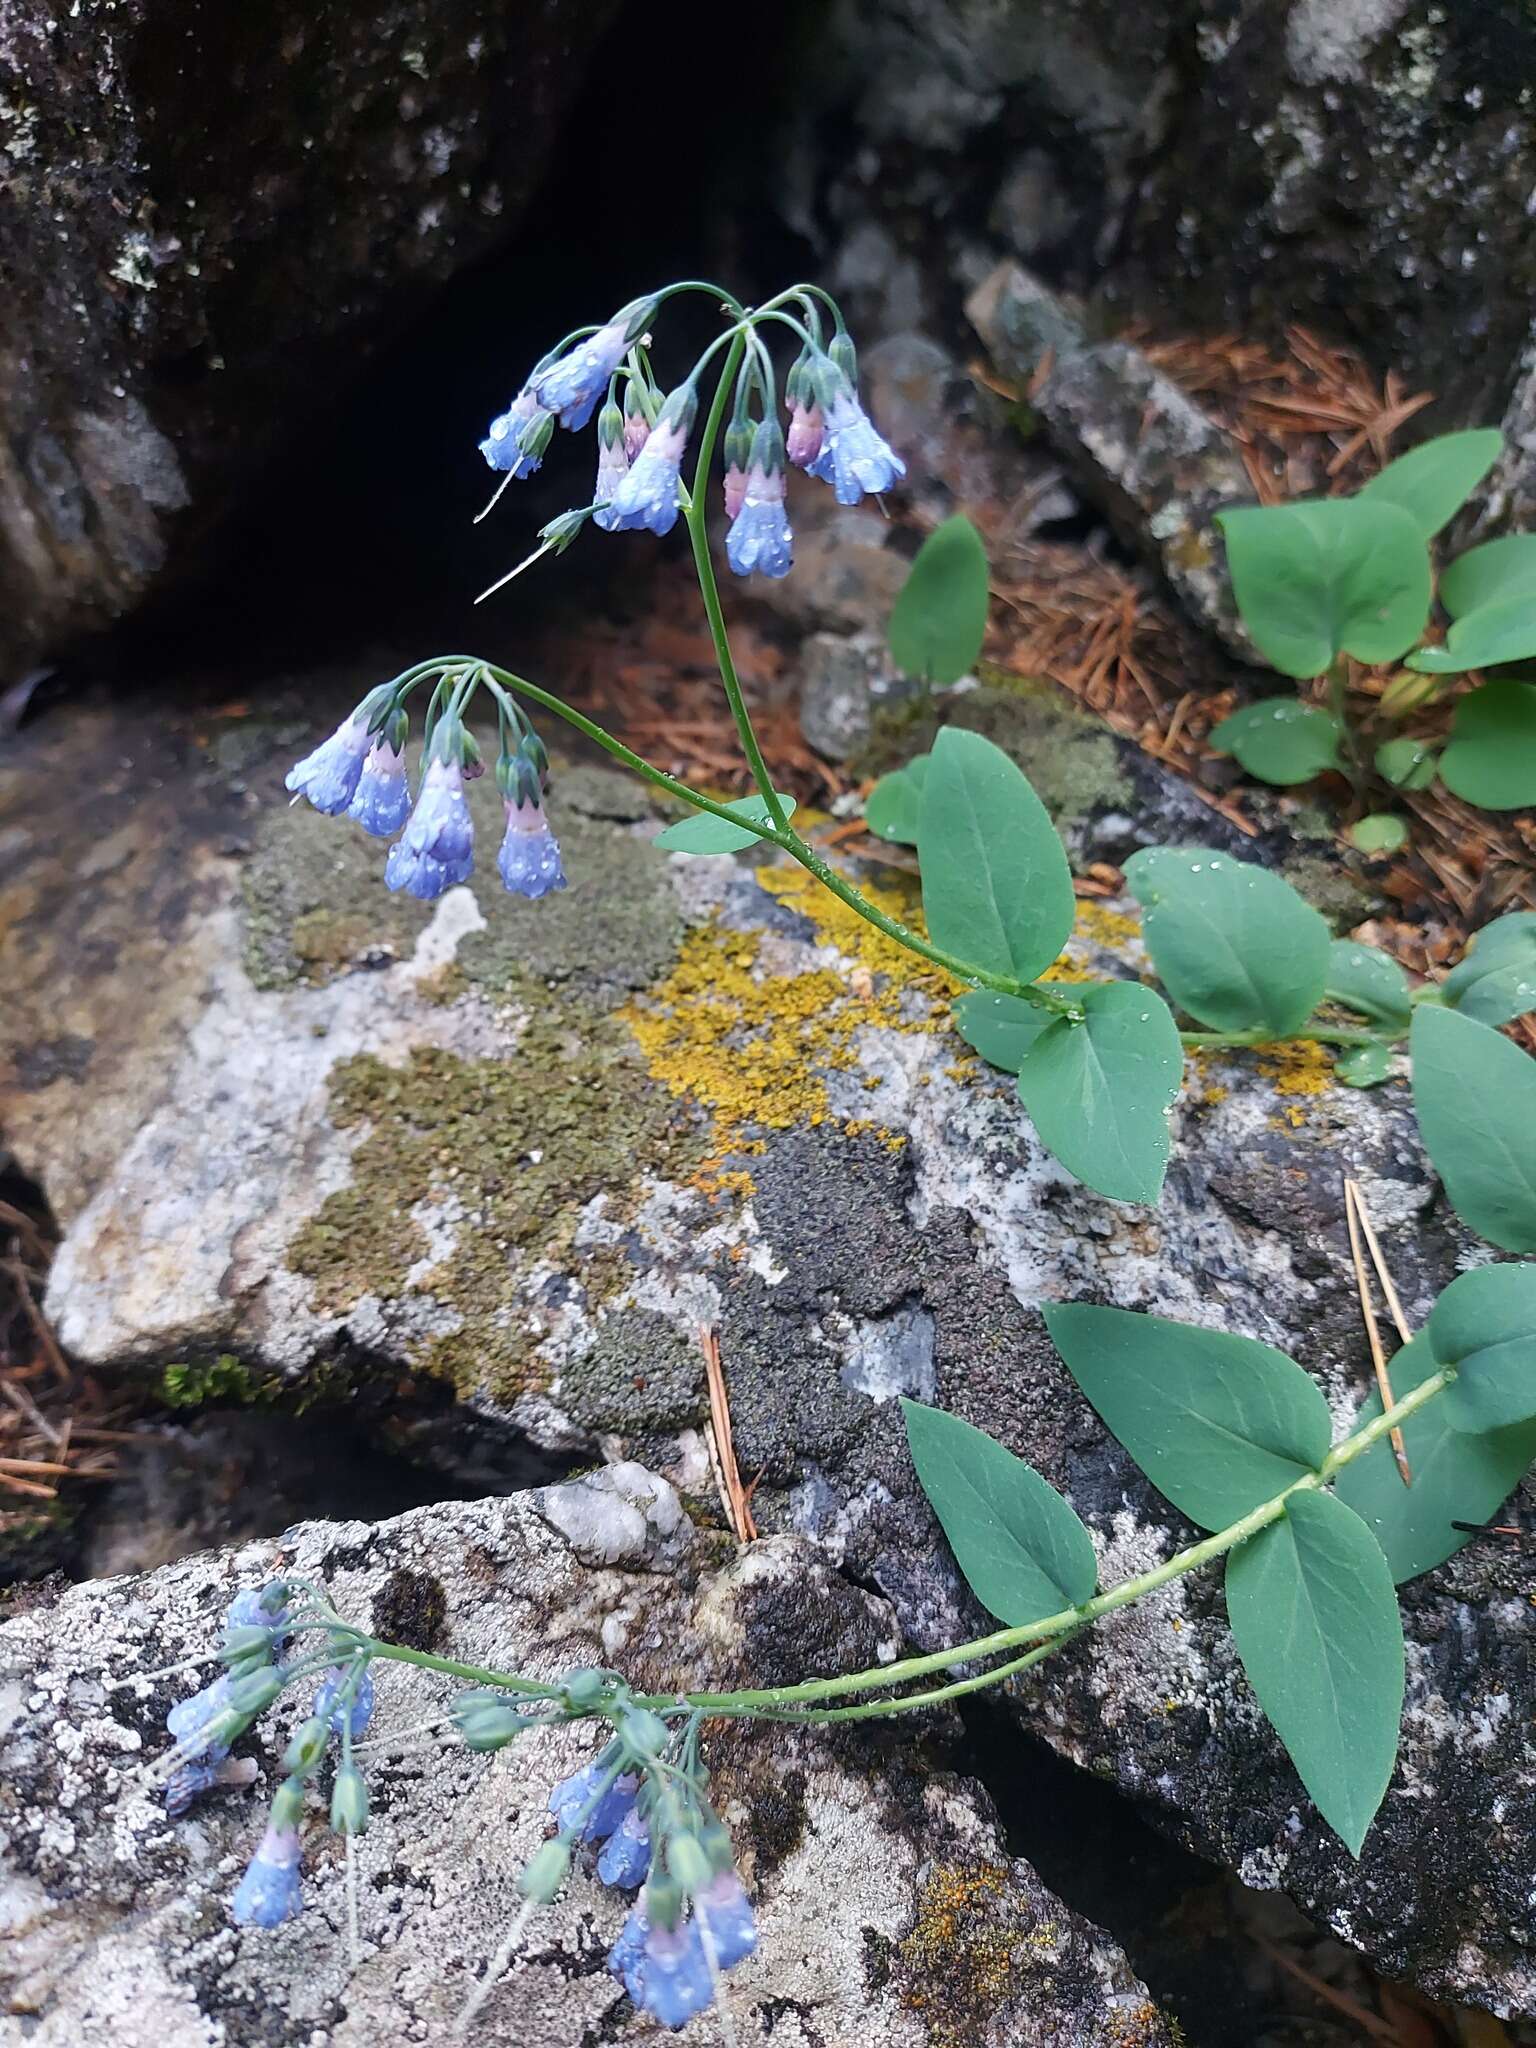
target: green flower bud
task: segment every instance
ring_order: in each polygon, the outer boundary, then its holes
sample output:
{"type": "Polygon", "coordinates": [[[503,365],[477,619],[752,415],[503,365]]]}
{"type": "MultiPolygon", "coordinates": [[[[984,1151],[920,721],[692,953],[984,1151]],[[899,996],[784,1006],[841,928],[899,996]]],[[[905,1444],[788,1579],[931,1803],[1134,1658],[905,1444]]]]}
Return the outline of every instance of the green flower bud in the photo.
{"type": "Polygon", "coordinates": [[[229,1691],[229,1711],[248,1724],[274,1703],[284,1689],[284,1675],[273,1667],[268,1666],[231,1679],[229,1691]]]}
{"type": "Polygon", "coordinates": [[[575,1712],[586,1712],[602,1704],[608,1694],[609,1682],[605,1674],[595,1669],[583,1668],[570,1671],[562,1682],[561,1690],[566,1703],[575,1712]]]}
{"type": "Polygon", "coordinates": [[[339,1833],[357,1837],[367,1830],[369,1815],[369,1804],[365,1780],[355,1765],[345,1764],[338,1770],[334,1783],[330,1814],[331,1828],[339,1833]]]}
{"type": "Polygon", "coordinates": [[[857,353],[851,337],[845,330],[839,329],[828,345],[828,354],[852,387],[857,385],[857,353]]]}
{"type": "Polygon", "coordinates": [[[681,1885],[671,1875],[654,1873],[645,1887],[642,1897],[642,1909],[650,1926],[674,1929],[681,1918],[684,1896],[681,1885]]]}
{"type": "Polygon", "coordinates": [[[304,1815],[304,1785],[302,1779],[288,1776],[280,1786],[273,1799],[270,1811],[271,1826],[284,1830],[296,1828],[304,1815]]]}
{"type": "Polygon", "coordinates": [[[300,1777],[309,1775],[318,1765],[325,1753],[329,1731],[327,1721],[313,1715],[299,1726],[283,1754],[282,1767],[287,1774],[300,1777]]]}
{"type": "Polygon", "coordinates": [[[450,1716],[466,1747],[478,1752],[495,1751],[505,1746],[531,1724],[531,1718],[510,1707],[504,1697],[493,1691],[473,1691],[458,1695],[451,1704],[450,1716]]]}
{"type": "Polygon", "coordinates": [[[708,1883],[712,1873],[710,1862],[698,1840],[688,1833],[671,1837],[667,1843],[666,1856],[667,1869],[688,1896],[694,1895],[708,1883]]]}
{"type": "Polygon", "coordinates": [[[642,1763],[657,1757],[665,1750],[669,1737],[666,1725],[658,1716],[646,1709],[630,1708],[618,1717],[618,1730],[627,1752],[633,1759],[642,1763]]]}
{"type": "Polygon", "coordinates": [[[568,1872],[571,1858],[569,1846],[561,1838],[544,1843],[534,1854],[519,1878],[519,1888],[525,1897],[546,1906],[554,1900],[568,1872]]]}

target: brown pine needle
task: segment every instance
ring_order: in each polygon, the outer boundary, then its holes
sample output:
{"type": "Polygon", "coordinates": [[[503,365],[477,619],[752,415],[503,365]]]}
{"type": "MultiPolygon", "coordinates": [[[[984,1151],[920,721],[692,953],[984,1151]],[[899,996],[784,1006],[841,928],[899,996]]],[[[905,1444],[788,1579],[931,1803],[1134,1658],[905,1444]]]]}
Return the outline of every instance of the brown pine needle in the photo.
{"type": "Polygon", "coordinates": [[[749,1490],[743,1487],[734,1452],[728,1397],[721,1360],[718,1336],[714,1328],[706,1326],[700,1332],[710,1406],[710,1443],[717,1484],[731,1527],[739,1543],[755,1541],[758,1533],[751,1510],[749,1490]]]}
{"type": "Polygon", "coordinates": [[[1412,1341],[1413,1333],[1408,1324],[1390,1272],[1387,1268],[1378,1238],[1358,1184],[1350,1182],[1354,1189],[1354,1205],[1387,1306],[1401,1343],[1405,1345],[1412,1341]]]}
{"type": "MultiPolygon", "coordinates": [[[[1346,1218],[1359,1297],[1377,1384],[1384,1411],[1395,1404],[1385,1355],[1377,1322],[1374,1298],[1361,1247],[1361,1220],[1364,1213],[1359,1188],[1353,1180],[1346,1176],[1344,1183],[1346,1218]]],[[[1390,1440],[1400,1476],[1405,1487],[1411,1486],[1411,1473],[1401,1428],[1390,1431],[1390,1440]]]]}

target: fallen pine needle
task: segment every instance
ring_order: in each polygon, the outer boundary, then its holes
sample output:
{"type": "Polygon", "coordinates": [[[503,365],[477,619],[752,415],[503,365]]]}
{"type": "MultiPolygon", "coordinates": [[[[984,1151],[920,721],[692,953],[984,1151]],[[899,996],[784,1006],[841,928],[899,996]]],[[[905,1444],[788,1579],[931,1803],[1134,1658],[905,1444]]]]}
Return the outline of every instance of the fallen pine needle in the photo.
{"type": "MultiPolygon", "coordinates": [[[[1376,1317],[1374,1298],[1361,1247],[1364,1207],[1358,1184],[1347,1176],[1344,1181],[1345,1209],[1352,1257],[1361,1307],[1378,1388],[1384,1411],[1395,1405],[1386,1358],[1376,1317]]],[[[1404,1487],[1411,1486],[1411,1473],[1401,1428],[1390,1431],[1390,1441],[1404,1487]]]]}

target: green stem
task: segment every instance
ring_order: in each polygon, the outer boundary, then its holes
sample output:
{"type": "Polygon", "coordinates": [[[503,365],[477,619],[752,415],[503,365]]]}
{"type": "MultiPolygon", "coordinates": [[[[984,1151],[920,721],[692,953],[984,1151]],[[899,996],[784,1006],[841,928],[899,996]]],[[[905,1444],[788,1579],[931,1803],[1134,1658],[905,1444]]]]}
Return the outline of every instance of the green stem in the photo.
{"type": "Polygon", "coordinates": [[[685,493],[684,517],[688,528],[696,570],[720,674],[741,745],[775,831],[787,834],[788,824],[745,705],[728,637],[707,534],[707,493],[711,461],[732,383],[747,341],[740,332],[733,338],[700,438],[692,490],[685,493]]]}
{"type": "Polygon", "coordinates": [[[1306,1041],[1345,1046],[1393,1044],[1407,1037],[1407,1030],[1379,1030],[1309,1026],[1281,1037],[1264,1028],[1228,1033],[1212,1031],[1189,1031],[1179,1033],[1184,1047],[1212,1049],[1274,1046],[1306,1041]]]}
{"type": "Polygon", "coordinates": [[[1071,1608],[1022,1626],[1000,1630],[958,1646],[857,1673],[790,1686],[720,1694],[683,1694],[683,1702],[708,1714],[730,1714],[758,1707],[776,1708],[835,1697],[841,1693],[881,1690],[985,1657],[1007,1653],[1043,1639],[1063,1637],[1210,1562],[1280,1518],[1290,1494],[1326,1487],[1335,1475],[1447,1387],[1457,1375],[1451,1367],[1430,1376],[1386,1412],[1335,1446],[1316,1473],[1309,1473],[1224,1530],[1180,1551],[1161,1565],[1071,1608]]]}
{"type": "Polygon", "coordinates": [[[766,825],[729,808],[662,771],[551,692],[491,663],[478,664],[495,684],[526,697],[561,718],[647,782],[670,795],[754,835],[786,852],[857,914],[900,945],[965,982],[1013,996],[1059,1015],[1077,1018],[1082,1012],[1076,1000],[1043,987],[988,972],[934,945],[880,909],[822,859],[786,822],[778,827],[766,825]]]}
{"type": "MultiPolygon", "coordinates": [[[[957,1646],[854,1673],[787,1686],[724,1693],[690,1692],[636,1697],[636,1704],[658,1712],[683,1708],[706,1715],[772,1719],[835,1720],[873,1718],[931,1706],[983,1688],[1032,1667],[1096,1621],[1220,1557],[1280,1518],[1290,1495],[1319,1489],[1454,1382],[1455,1368],[1443,1368],[1332,1449],[1316,1472],[1307,1474],[1225,1529],[1183,1549],[1160,1565],[1076,1606],[1021,1626],[999,1630],[957,1646]],[[820,1709],[815,1703],[849,1693],[880,1692],[981,1659],[1024,1651],[994,1668],[921,1693],[844,1708],[820,1709]]],[[[517,1675],[498,1672],[359,1636],[357,1644],[379,1658],[407,1663],[479,1684],[546,1698],[558,1697],[559,1689],[517,1675]]]]}

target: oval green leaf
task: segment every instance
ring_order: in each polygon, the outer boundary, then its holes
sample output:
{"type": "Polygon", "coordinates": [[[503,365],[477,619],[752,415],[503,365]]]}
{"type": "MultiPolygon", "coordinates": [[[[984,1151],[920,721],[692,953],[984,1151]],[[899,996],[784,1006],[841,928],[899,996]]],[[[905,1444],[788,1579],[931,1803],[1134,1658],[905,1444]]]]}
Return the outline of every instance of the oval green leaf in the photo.
{"type": "MultiPolygon", "coordinates": [[[[1478,1524],[1493,1516],[1536,1458],[1536,1421],[1473,1435],[1452,1428],[1442,1395],[1408,1418],[1401,1428],[1413,1483],[1405,1488],[1389,1443],[1383,1439],[1338,1473],[1334,1490],[1364,1521],[1381,1546],[1398,1585],[1439,1565],[1472,1540],[1474,1529],[1456,1527],[1456,1523],[1478,1524]]],[[[1401,1399],[1438,1368],[1426,1334],[1422,1333],[1391,1358],[1390,1375],[1394,1394],[1401,1399]]],[[[1379,1396],[1373,1393],[1361,1409],[1358,1422],[1366,1424],[1382,1413],[1379,1396]]]]}
{"type": "Polygon", "coordinates": [[[1284,1353],[1254,1340],[1154,1316],[1100,1306],[1069,1304],[1042,1308],[1051,1337],[1087,1399],[1154,1485],[1190,1519],[1213,1532],[1224,1528],[1319,1467],[1330,1447],[1331,1425],[1327,1402],[1312,1379],[1284,1353]]]}
{"type": "Polygon", "coordinates": [[[1032,1468],[979,1429],[943,1411],[904,1399],[902,1405],[910,1451],[921,1485],[940,1522],[966,1581],[987,1611],[1009,1626],[1020,1626],[1077,1607],[1092,1597],[1097,1584],[1097,1560],[1088,1531],[1066,1501],[1032,1468]]]}
{"type": "Polygon", "coordinates": [[[1405,1658],[1398,1602],[1386,1558],[1366,1525],[1342,1500],[1313,1490],[1290,1497],[1284,1515],[1233,1552],[1226,1573],[1226,1600],[1234,1639],[1248,1679],[1320,1813],[1356,1856],[1395,1766],[1405,1679],[1405,1658]]]}
{"type": "Polygon", "coordinates": [[[1352,1047],[1341,1053],[1335,1062],[1334,1070],[1336,1078],[1344,1085],[1359,1088],[1369,1088],[1379,1085],[1392,1077],[1395,1057],[1387,1046],[1379,1044],[1367,1044],[1352,1047]]]}
{"type": "Polygon", "coordinates": [[[1394,503],[1407,513],[1424,540],[1429,540],[1449,521],[1491,469],[1500,452],[1503,438],[1497,428],[1457,432],[1437,437],[1395,459],[1361,489],[1360,498],[1394,503]]]}
{"type": "Polygon", "coordinates": [[[1406,737],[1386,741],[1375,750],[1374,763],[1377,770],[1393,788],[1414,791],[1428,787],[1435,777],[1438,757],[1435,748],[1427,742],[1406,737]]]}
{"type": "Polygon", "coordinates": [[[1511,913],[1485,926],[1475,937],[1468,953],[1441,985],[1441,998],[1447,1005],[1484,1024],[1497,1027],[1536,1008],[1536,912],[1511,913]]]}
{"type": "Polygon", "coordinates": [[[960,998],[955,1005],[955,1023],[960,1036],[993,1066],[1016,1075],[1028,1050],[1052,1022],[1052,1013],[1022,999],[978,989],[960,998]]]}
{"type": "Polygon", "coordinates": [[[1018,1092],[1042,1142],[1057,1159],[1089,1187],[1112,1200],[1152,1204],[1160,1197],[1169,1153],[1168,1113],[1183,1081],[1183,1051],[1175,1021],[1159,995],[1137,983],[1117,981],[1087,986],[1082,995],[1083,1021],[1055,1018],[1024,1052],[1018,1072],[1018,1092]]]}
{"type": "Polygon", "coordinates": [[[982,736],[951,727],[940,731],[931,754],[921,799],[918,845],[928,932],[935,944],[972,966],[1022,982],[1032,981],[1058,957],[1076,918],[1071,874],[1060,840],[1042,803],[1021,771],[1003,751],[982,736]]]}
{"type": "Polygon", "coordinates": [[[1299,679],[1320,675],[1342,651],[1372,664],[1396,660],[1421,636],[1431,601],[1430,568],[1424,538],[1410,514],[1384,498],[1356,497],[1269,507],[1243,507],[1218,514],[1239,611],[1256,645],[1275,669],[1299,679]]]}
{"type": "Polygon", "coordinates": [[[1326,923],[1281,877],[1232,857],[1201,848],[1157,848],[1138,851],[1125,865],[1126,884],[1146,911],[1142,933],[1158,973],[1176,1005],[1221,1032],[1263,1028],[1281,1038],[1301,1026],[1323,995],[1331,941],[1326,923]]]}
{"type": "Polygon", "coordinates": [[[1423,1142],[1454,1210],[1479,1235],[1504,1249],[1522,1253],[1536,1250],[1536,1148],[1530,1136],[1536,1129],[1536,1062],[1493,1028],[1455,1010],[1426,1004],[1416,1009],[1410,1037],[1413,1097],[1423,1142]]]}
{"type": "Polygon", "coordinates": [[[865,823],[871,833],[890,842],[916,846],[918,839],[921,797],[926,778],[929,756],[920,754],[902,767],[880,778],[872,790],[866,804],[865,823]]]}
{"type": "Polygon", "coordinates": [[[1409,832],[1405,821],[1394,813],[1372,813],[1361,818],[1348,830],[1351,843],[1360,851],[1370,857],[1386,856],[1399,850],[1408,842],[1409,832]]]}
{"type": "Polygon", "coordinates": [[[1353,940],[1335,940],[1330,944],[1327,957],[1325,992],[1328,998],[1342,1004],[1374,1022],[1397,1028],[1407,1028],[1412,1008],[1411,990],[1405,972],[1397,961],[1378,949],[1353,940]]]}
{"type": "Polygon", "coordinates": [[[1273,785],[1289,786],[1307,782],[1323,771],[1340,766],[1340,725],[1327,711],[1288,698],[1272,698],[1246,707],[1218,723],[1209,736],[1215,750],[1233,755],[1248,772],[1273,785]]]}
{"type": "MultiPolygon", "coordinates": [[[[720,854],[737,851],[757,843],[760,835],[744,827],[737,827],[711,813],[699,812],[693,816],[670,826],[657,836],[655,843],[661,849],[699,855],[720,854]]],[[[725,809],[765,826],[770,824],[766,802],[760,793],[729,802],[725,809]]],[[[776,792],[785,817],[793,816],[796,806],[795,798],[782,792],[776,792]]]]}
{"type": "Polygon", "coordinates": [[[1536,601],[1536,534],[1511,534],[1472,549],[1445,568],[1439,583],[1439,598],[1447,613],[1456,618],[1523,596],[1536,601]]]}
{"type": "Polygon", "coordinates": [[[1458,1376],[1439,1401],[1452,1428],[1470,1433],[1501,1429],[1536,1418],[1536,1265],[1511,1263],[1487,1266],[1457,1276],[1438,1298],[1425,1330],[1437,1365],[1456,1368],[1458,1376]]]}
{"type": "Polygon", "coordinates": [[[947,519],[926,538],[917,554],[893,608],[889,630],[889,646],[896,665],[904,674],[942,685],[952,684],[970,671],[981,652],[988,617],[989,573],[985,548],[975,526],[961,514],[947,519]]]}
{"type": "Polygon", "coordinates": [[[1440,775],[1452,792],[1480,808],[1499,810],[1536,804],[1536,684],[1499,680],[1486,684],[1456,702],[1451,739],[1440,760],[1440,775]]]}
{"type": "Polygon", "coordinates": [[[1536,652],[1536,596],[1528,593],[1473,612],[1453,622],[1442,648],[1421,650],[1410,659],[1408,666],[1443,673],[1458,673],[1529,660],[1536,652]]]}

